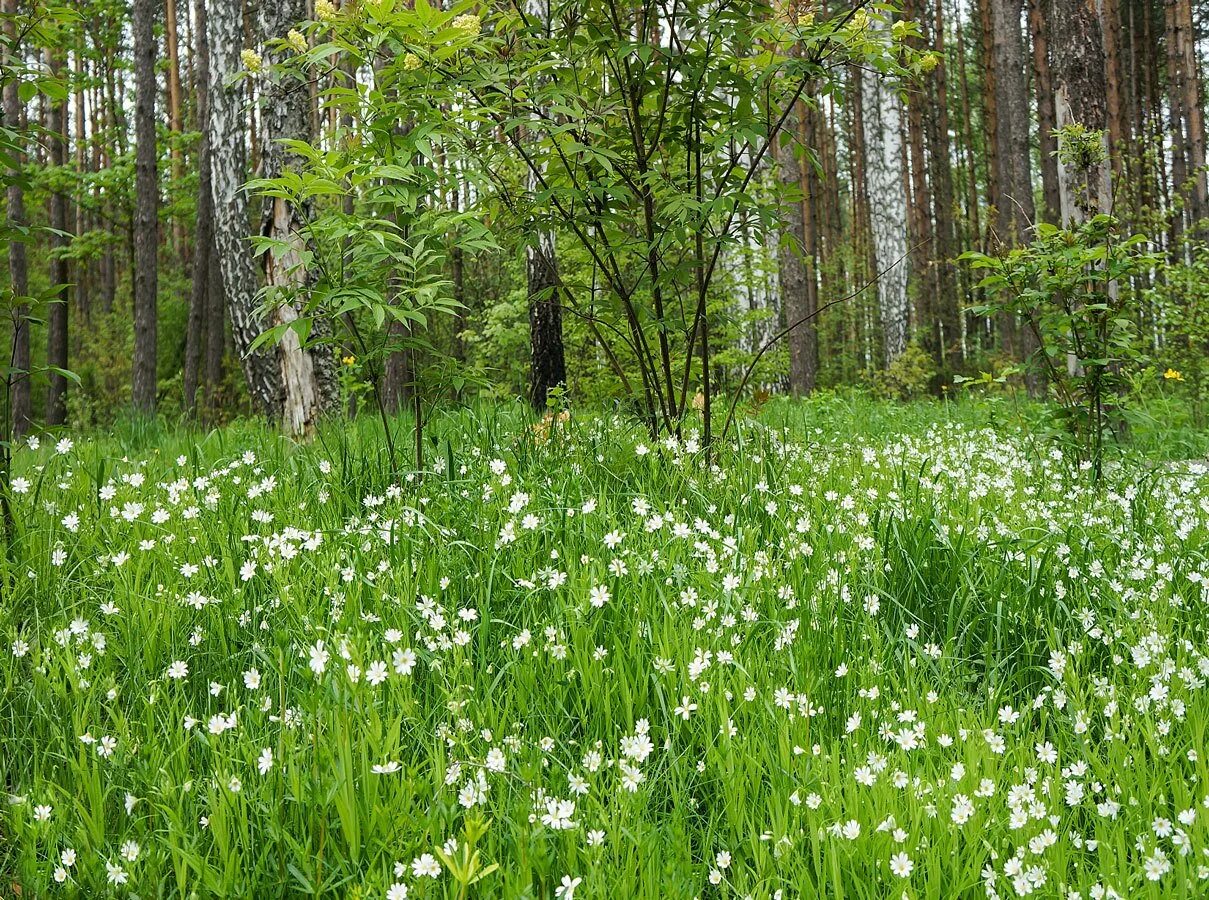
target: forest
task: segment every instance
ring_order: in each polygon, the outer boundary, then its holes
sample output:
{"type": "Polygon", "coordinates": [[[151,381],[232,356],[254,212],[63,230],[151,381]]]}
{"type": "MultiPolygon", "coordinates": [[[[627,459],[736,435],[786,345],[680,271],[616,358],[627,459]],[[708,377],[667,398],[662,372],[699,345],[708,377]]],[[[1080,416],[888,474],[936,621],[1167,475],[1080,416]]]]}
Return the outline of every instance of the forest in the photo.
{"type": "Polygon", "coordinates": [[[1205,127],[1209,2],[1173,0],[0,0],[0,314],[0,896],[457,898],[1194,898],[1209,892],[1209,175],[1205,127]]]}

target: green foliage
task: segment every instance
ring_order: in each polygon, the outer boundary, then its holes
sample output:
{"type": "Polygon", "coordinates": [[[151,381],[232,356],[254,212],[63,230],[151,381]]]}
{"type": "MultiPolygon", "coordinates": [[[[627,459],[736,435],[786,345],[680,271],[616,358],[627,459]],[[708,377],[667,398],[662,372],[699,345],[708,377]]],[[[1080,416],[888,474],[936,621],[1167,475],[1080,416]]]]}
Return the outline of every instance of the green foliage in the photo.
{"type": "Polygon", "coordinates": [[[1122,237],[1118,220],[1108,215],[1098,215],[1068,229],[1045,224],[1037,225],[1037,239],[1000,257],[971,252],[961,257],[985,274],[980,285],[989,294],[987,303],[973,308],[977,314],[1014,316],[1036,339],[1038,349],[1026,363],[1036,377],[1047,379],[1059,402],[1058,411],[1077,446],[1098,476],[1102,469],[1104,437],[1122,426],[1129,385],[1128,375],[1144,362],[1145,355],[1129,305],[1134,294],[1130,281],[1158,264],[1160,258],[1147,250],[1144,236],[1122,237]]]}
{"type": "Polygon", "coordinates": [[[1143,294],[1143,301],[1163,310],[1161,345],[1156,355],[1156,371],[1151,374],[1163,384],[1164,389],[1187,398],[1197,424],[1204,427],[1209,396],[1209,247],[1194,245],[1189,247],[1190,259],[1165,266],[1153,287],[1143,294]]]}
{"type": "Polygon", "coordinates": [[[934,358],[916,342],[911,342],[900,356],[884,370],[875,370],[869,374],[871,390],[876,398],[902,401],[920,398],[930,393],[938,373],[934,358]]]}

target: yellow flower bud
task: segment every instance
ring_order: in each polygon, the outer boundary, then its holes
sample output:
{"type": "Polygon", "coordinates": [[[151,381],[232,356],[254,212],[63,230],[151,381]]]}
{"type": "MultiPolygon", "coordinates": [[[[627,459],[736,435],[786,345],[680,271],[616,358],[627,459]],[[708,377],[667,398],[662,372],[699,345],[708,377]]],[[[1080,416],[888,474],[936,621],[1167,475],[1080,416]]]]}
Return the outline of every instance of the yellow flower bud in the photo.
{"type": "Polygon", "coordinates": [[[289,31],[286,39],[289,46],[300,54],[306,52],[307,48],[306,40],[302,33],[295,29],[289,31]]]}
{"type": "Polygon", "coordinates": [[[452,21],[451,26],[455,29],[466,32],[470,36],[478,36],[481,32],[481,20],[479,16],[471,14],[464,14],[458,16],[452,21]]]}
{"type": "Polygon", "coordinates": [[[240,58],[244,69],[251,74],[257,74],[261,72],[263,68],[263,60],[260,54],[251,49],[245,49],[241,51],[240,58]]]}
{"type": "Polygon", "coordinates": [[[404,58],[403,63],[403,68],[407,71],[413,71],[420,68],[422,63],[418,56],[413,53],[407,53],[404,58]]]}
{"type": "Polygon", "coordinates": [[[316,0],[315,7],[315,12],[317,20],[323,22],[332,22],[336,17],[338,12],[334,4],[329,0],[316,0]]]}

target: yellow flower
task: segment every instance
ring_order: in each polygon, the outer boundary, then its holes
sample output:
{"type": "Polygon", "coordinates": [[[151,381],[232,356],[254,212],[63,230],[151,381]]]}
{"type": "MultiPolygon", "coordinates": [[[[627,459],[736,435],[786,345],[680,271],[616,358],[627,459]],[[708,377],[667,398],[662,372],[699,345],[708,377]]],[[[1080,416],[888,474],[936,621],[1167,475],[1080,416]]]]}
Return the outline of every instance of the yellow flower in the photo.
{"type": "Polygon", "coordinates": [[[261,55],[255,51],[250,49],[245,49],[241,51],[240,58],[244,69],[251,74],[256,74],[262,71],[263,65],[263,61],[261,55]]]}
{"type": "Polygon", "coordinates": [[[1163,377],[1167,380],[1180,381],[1184,380],[1181,372],[1172,368],[1169,368],[1164,372],[1163,377]]]}
{"type": "Polygon", "coordinates": [[[407,71],[412,71],[420,68],[422,64],[420,58],[413,53],[407,53],[404,58],[403,63],[403,68],[407,71]]]}
{"type": "Polygon", "coordinates": [[[295,29],[291,29],[288,34],[286,40],[290,47],[300,54],[306,52],[307,48],[306,40],[302,33],[295,29]]]}
{"type": "Polygon", "coordinates": [[[347,355],[341,359],[343,365],[351,367],[356,363],[356,357],[352,355],[347,355]]]}
{"type": "Polygon", "coordinates": [[[920,61],[920,65],[923,72],[928,73],[933,71],[938,65],[940,61],[940,55],[934,52],[930,52],[923,55],[920,61]]]}
{"type": "Polygon", "coordinates": [[[471,14],[464,14],[455,17],[451,24],[452,28],[465,32],[470,36],[476,36],[480,34],[481,30],[481,20],[479,16],[471,14]]]}
{"type": "Polygon", "coordinates": [[[324,22],[331,22],[336,18],[338,10],[330,0],[316,0],[315,7],[315,12],[317,20],[324,22]]]}

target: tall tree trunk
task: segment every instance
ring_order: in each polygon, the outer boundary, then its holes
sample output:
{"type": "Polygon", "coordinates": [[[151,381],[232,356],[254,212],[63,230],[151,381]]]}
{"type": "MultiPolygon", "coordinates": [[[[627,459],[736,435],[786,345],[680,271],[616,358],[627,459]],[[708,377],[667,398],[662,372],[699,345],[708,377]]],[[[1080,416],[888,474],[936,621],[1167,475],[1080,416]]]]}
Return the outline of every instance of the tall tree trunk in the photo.
{"type": "Polygon", "coordinates": [[[281,418],[281,375],[274,352],[262,348],[250,353],[251,344],[262,331],[261,322],[256,314],[257,268],[252,253],[248,205],[243,185],[248,176],[247,122],[243,84],[227,84],[240,69],[239,53],[243,45],[243,0],[208,0],[206,26],[210,56],[209,107],[209,141],[214,223],[213,252],[217,255],[235,349],[241,361],[251,398],[259,411],[275,421],[281,418]]]}
{"type": "Polygon", "coordinates": [[[1119,181],[1124,173],[1124,157],[1128,134],[1124,111],[1122,86],[1120,36],[1121,37],[1119,0],[1099,0],[1100,6],[1105,68],[1107,132],[1112,177],[1119,181]]]}
{"type": "Polygon", "coordinates": [[[157,89],[155,74],[156,44],[154,33],[155,0],[134,0],[133,21],[135,75],[136,185],[134,296],[133,302],[134,334],[132,399],[135,409],[147,414],[155,413],[157,394],[158,191],[155,122],[155,96],[157,89]]]}
{"type": "MultiPolygon", "coordinates": [[[[196,38],[196,91],[198,128],[200,132],[197,161],[198,173],[197,218],[194,239],[192,277],[183,377],[184,407],[190,414],[196,410],[196,395],[202,369],[203,355],[207,358],[211,343],[222,347],[221,317],[216,331],[209,320],[212,245],[213,239],[213,200],[211,178],[211,158],[208,135],[209,119],[209,50],[205,32],[205,0],[195,0],[196,38]]],[[[207,396],[213,387],[208,385],[207,396]]]]}
{"type": "MultiPolygon", "coordinates": [[[[561,308],[557,289],[558,277],[555,235],[553,231],[543,230],[536,235],[536,243],[527,246],[527,290],[530,333],[530,363],[529,398],[532,405],[538,411],[545,409],[550,391],[566,382],[561,308]]],[[[528,12],[548,30],[550,23],[550,5],[542,0],[526,0],[528,12]]],[[[536,175],[530,173],[530,189],[536,190],[536,175]]],[[[647,35],[643,25],[638,32],[643,40],[647,35]]],[[[674,394],[668,397],[669,406],[674,403],[674,394]]],[[[670,367],[668,373],[669,394],[671,393],[670,367]]],[[[658,308],[660,301],[657,293],[654,299],[658,308]]]]}
{"type": "Polygon", "coordinates": [[[1048,50],[1048,26],[1044,13],[1045,0],[1029,0],[1029,24],[1032,40],[1032,60],[1037,104],[1038,138],[1044,210],[1044,221],[1055,225],[1060,219],[1060,202],[1058,180],[1057,142],[1053,132],[1056,127],[1053,89],[1048,50]]]}
{"type": "MultiPolygon", "coordinates": [[[[870,215],[885,363],[889,365],[901,355],[907,344],[909,312],[907,288],[907,200],[904,190],[902,108],[896,88],[870,73],[861,73],[861,85],[867,186],[870,199],[870,215]]],[[[878,39],[888,40],[889,24],[875,17],[870,27],[881,33],[878,39]]]]}
{"type": "MultiPolygon", "coordinates": [[[[936,251],[933,240],[931,189],[927,180],[924,123],[927,94],[925,76],[912,80],[906,91],[907,168],[909,172],[905,190],[908,200],[908,231],[911,247],[911,281],[916,308],[915,331],[920,337],[924,350],[936,359],[940,356],[939,333],[935,313],[936,297],[935,270],[931,263],[936,251]]],[[[909,47],[918,52],[925,48],[928,23],[922,12],[920,0],[907,0],[903,7],[904,21],[914,22],[921,29],[922,37],[909,37],[907,41],[909,47]]]]}
{"type": "Polygon", "coordinates": [[[562,317],[557,288],[556,251],[553,232],[543,229],[537,236],[538,245],[527,248],[527,281],[531,360],[530,375],[530,402],[537,411],[545,409],[550,391],[566,382],[565,359],[562,337],[562,317]]]}
{"type": "Polygon", "coordinates": [[[1022,9],[1020,0],[989,0],[992,7],[992,19],[996,104],[999,120],[997,132],[997,153],[1000,173],[998,194],[995,198],[997,238],[1001,246],[1016,247],[1028,242],[1035,215],[1031,174],[1029,136],[1030,115],[1025,75],[1021,20],[1022,9]]]}
{"type": "Polygon", "coordinates": [[[937,362],[943,377],[955,371],[960,363],[961,334],[954,260],[958,244],[956,226],[958,219],[954,196],[952,148],[951,144],[945,33],[944,0],[935,0],[933,47],[940,59],[933,73],[930,112],[926,122],[929,147],[929,175],[933,188],[935,235],[934,263],[936,267],[935,326],[937,330],[937,362]]]}
{"type": "MultiPolygon", "coordinates": [[[[335,363],[330,344],[316,343],[304,348],[296,332],[287,328],[276,348],[281,382],[281,425],[290,437],[306,438],[312,435],[322,414],[334,406],[337,394],[335,363]]],[[[301,313],[295,294],[308,288],[311,277],[301,259],[306,245],[305,226],[310,210],[298,208],[283,198],[273,197],[265,200],[259,233],[289,247],[283,250],[275,247],[263,254],[265,279],[271,305],[270,322],[274,326],[292,323],[301,313]]],[[[299,165],[301,160],[283,146],[282,140],[312,142],[309,94],[301,82],[267,79],[261,90],[261,177],[272,179],[299,165]]],[[[280,0],[260,5],[260,32],[267,42],[284,34],[306,16],[305,0],[280,0]]],[[[265,50],[265,67],[274,65],[276,51],[265,50]]],[[[317,317],[311,332],[316,337],[323,335],[321,318],[317,317]]]]}
{"type": "MultiPolygon", "coordinates": [[[[47,317],[48,327],[47,364],[52,367],[49,378],[46,419],[48,425],[55,426],[64,424],[66,420],[67,377],[56,370],[66,371],[68,364],[68,290],[69,276],[67,254],[68,247],[67,194],[57,186],[50,196],[50,226],[54,230],[50,240],[51,250],[50,275],[52,298],[47,317]]],[[[68,116],[66,94],[62,99],[53,102],[50,112],[50,164],[59,170],[66,165],[68,116]]],[[[62,77],[63,64],[59,51],[48,55],[52,73],[57,79],[62,77]]]]}
{"type": "MultiPolygon", "coordinates": [[[[85,110],[85,90],[87,70],[83,52],[85,43],[82,29],[78,36],[74,56],[76,84],[74,100],[75,159],[78,187],[75,206],[75,235],[84,235],[88,229],[88,171],[90,160],[88,149],[87,120],[85,110]]],[[[90,318],[90,257],[80,256],[75,261],[75,280],[76,306],[82,318],[86,321],[90,318]]]]}
{"type": "MultiPolygon", "coordinates": [[[[183,129],[182,104],[177,13],[177,0],[165,0],[165,46],[168,58],[168,120],[171,133],[171,172],[174,185],[180,183],[184,174],[183,156],[180,140],[183,129]]],[[[173,222],[173,245],[176,253],[183,257],[186,249],[185,224],[178,215],[173,222]]]]}
{"type": "Polygon", "coordinates": [[[1190,0],[1174,0],[1178,47],[1181,58],[1183,101],[1185,120],[1186,151],[1189,174],[1193,181],[1189,195],[1190,218],[1194,224],[1209,216],[1209,176],[1206,171],[1206,133],[1200,69],[1196,53],[1196,40],[1190,0]]]}
{"type": "MultiPolygon", "coordinates": [[[[10,276],[10,286],[15,302],[11,309],[11,326],[12,340],[10,363],[12,370],[7,378],[8,400],[14,438],[27,433],[32,421],[31,386],[29,372],[31,363],[29,307],[25,299],[29,293],[26,246],[24,241],[9,241],[7,256],[10,276]]],[[[6,209],[9,227],[22,228],[28,225],[25,209],[23,186],[19,175],[22,159],[18,157],[11,160],[7,169],[6,209]]],[[[5,66],[9,65],[18,48],[15,18],[19,0],[3,0],[0,10],[4,39],[0,51],[5,66]]],[[[2,95],[4,122],[19,133],[23,133],[24,110],[19,95],[17,78],[9,78],[4,83],[2,95]]]]}
{"type": "Polygon", "coordinates": [[[1098,10],[1084,0],[1053,0],[1053,32],[1056,46],[1063,49],[1054,55],[1053,64],[1056,116],[1059,129],[1073,124],[1103,133],[1104,160],[1082,173],[1063,163],[1059,154],[1059,180],[1062,220],[1081,222],[1095,212],[1108,212],[1112,206],[1112,190],[1107,149],[1107,105],[1103,42],[1098,10]]]}
{"type": "MultiPolygon", "coordinates": [[[[778,175],[784,193],[794,198],[782,203],[778,261],[778,271],[783,315],[788,328],[811,314],[806,256],[805,198],[798,195],[805,180],[798,150],[804,104],[798,103],[785,123],[784,136],[778,147],[778,175]]],[[[817,341],[816,323],[808,321],[789,332],[787,339],[789,358],[789,386],[794,395],[804,395],[813,391],[815,374],[811,367],[812,339],[817,341]]]]}

